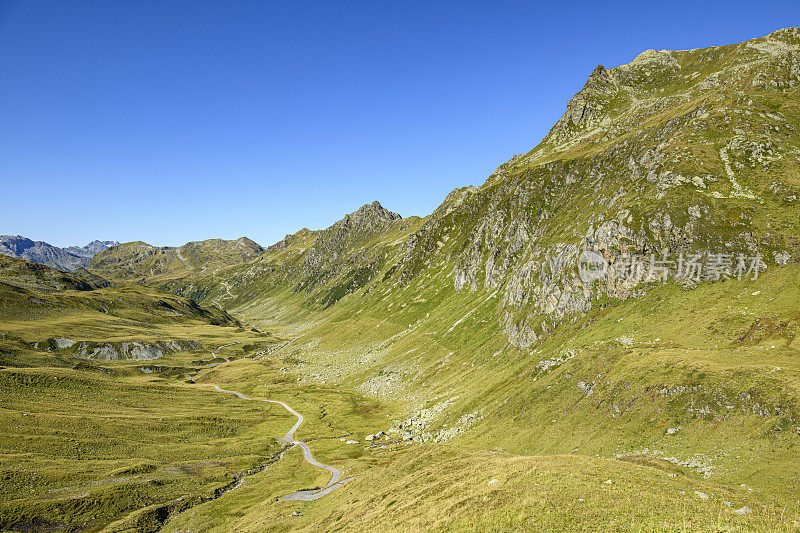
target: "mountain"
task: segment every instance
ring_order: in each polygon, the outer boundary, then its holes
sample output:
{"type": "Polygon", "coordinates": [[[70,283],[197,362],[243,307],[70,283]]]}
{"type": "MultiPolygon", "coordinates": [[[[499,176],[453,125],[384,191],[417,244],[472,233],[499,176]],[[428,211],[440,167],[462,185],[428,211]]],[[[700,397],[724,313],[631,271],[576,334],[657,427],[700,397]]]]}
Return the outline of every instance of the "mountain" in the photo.
{"type": "Polygon", "coordinates": [[[105,241],[95,240],[82,247],[72,246],[65,248],[65,251],[77,256],[91,259],[96,254],[107,249],[120,244],[118,241],[105,241]]]}
{"type": "Polygon", "coordinates": [[[262,247],[245,236],[236,240],[211,239],[188,243],[178,247],[158,247],[139,241],[122,244],[100,252],[93,257],[88,268],[93,272],[109,279],[130,281],[145,278],[170,278],[196,271],[203,271],[215,269],[253,259],[264,251],[262,247]]]}
{"type": "MultiPolygon", "coordinates": [[[[315,260],[315,235],[287,237],[249,267],[219,273],[232,279],[209,282],[225,285],[223,300],[248,291],[248,283],[259,284],[275,269],[271,258],[281,265],[295,263],[282,257],[302,252],[300,266],[287,271],[286,283],[307,293],[324,285],[328,291],[354,292],[364,286],[364,274],[381,283],[406,285],[430,271],[446,270],[455,290],[497,292],[497,318],[510,342],[521,350],[530,346],[561,321],[586,313],[597,300],[606,297],[626,299],[648,285],[609,277],[594,285],[582,282],[573,268],[583,250],[600,254],[611,268],[632,255],[669,257],[675,264],[681,254],[761,255],[768,266],[796,262],[800,253],[800,174],[796,155],[800,140],[795,90],[800,80],[798,29],[787,29],[741,44],[675,52],[647,50],[628,64],[610,69],[598,65],[582,89],[568,102],[566,112],[536,148],[501,165],[481,187],[454,190],[435,212],[384,250],[384,241],[354,249],[346,262],[339,259],[346,251],[333,249],[330,261],[315,260]]],[[[350,232],[353,244],[368,232],[342,225],[325,231],[350,232]]],[[[713,271],[699,277],[713,279],[713,271]]]]}
{"type": "Polygon", "coordinates": [[[67,248],[60,248],[41,241],[33,241],[27,238],[20,236],[0,235],[0,254],[28,260],[62,270],[72,272],[88,265],[92,256],[98,252],[118,244],[116,241],[94,241],[83,247],[72,246],[67,248]]]}
{"type": "MultiPolygon", "coordinates": [[[[374,201],[345,216],[327,229],[314,231],[302,229],[266,249],[263,254],[253,260],[213,271],[198,271],[194,275],[173,280],[158,286],[183,295],[205,301],[221,303],[233,300],[244,302],[262,292],[283,286],[307,295],[324,306],[330,306],[343,296],[364,286],[389,264],[397,246],[422,222],[417,216],[406,219],[384,208],[379,202],[374,201]]],[[[156,280],[145,280],[150,283],[156,280]]]]}

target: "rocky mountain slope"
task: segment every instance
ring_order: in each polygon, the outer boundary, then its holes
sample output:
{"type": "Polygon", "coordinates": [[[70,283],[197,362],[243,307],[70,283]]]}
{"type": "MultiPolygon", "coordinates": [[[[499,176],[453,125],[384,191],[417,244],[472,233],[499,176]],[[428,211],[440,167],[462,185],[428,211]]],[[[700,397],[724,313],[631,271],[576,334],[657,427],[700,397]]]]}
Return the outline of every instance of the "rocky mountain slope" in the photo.
{"type": "MultiPolygon", "coordinates": [[[[646,280],[609,277],[594,286],[578,278],[574,267],[582,250],[600,253],[612,269],[636,254],[667,259],[677,274],[679,254],[761,254],[770,266],[800,259],[800,179],[797,154],[800,143],[795,88],[800,81],[800,32],[791,28],[743,44],[677,52],[644,51],[631,63],[610,70],[598,65],[581,91],[567,104],[567,111],[539,146],[499,167],[481,188],[461,191],[429,218],[410,242],[411,247],[398,272],[403,283],[418,275],[424,263],[454,262],[453,281],[457,290],[497,290],[500,297],[499,318],[510,341],[520,348],[528,347],[563,318],[586,312],[594,301],[603,296],[625,298],[636,293],[646,280]],[[447,235],[451,244],[436,247],[447,235]]],[[[715,274],[706,270],[698,278],[711,279],[715,274]]]]}
{"type": "Polygon", "coordinates": [[[798,111],[795,88],[800,81],[800,32],[790,28],[742,44],[683,51],[645,51],[628,64],[610,69],[598,65],[581,91],[567,103],[567,111],[538,146],[500,166],[481,187],[455,190],[431,216],[406,224],[374,215],[388,237],[376,239],[375,227],[349,223],[346,218],[319,235],[338,235],[320,242],[316,232],[302,232],[280,241],[254,262],[175,289],[223,300],[244,301],[278,279],[325,305],[369,285],[402,284],[446,266],[455,290],[498,292],[497,318],[511,344],[525,349],[561,321],[584,313],[601,297],[627,298],[660,278],[652,273],[634,278],[608,276],[594,284],[581,281],[575,266],[582,251],[601,254],[611,272],[638,258],[648,270],[653,253],[683,285],[733,275],[742,253],[749,271],[754,257],[761,254],[760,270],[800,259],[800,195],[798,111]],[[693,256],[702,265],[691,272],[679,271],[679,258],[693,256]],[[711,269],[708,260],[723,261],[711,269]]]}
{"type": "Polygon", "coordinates": [[[105,241],[95,240],[84,246],[72,246],[65,248],[65,251],[77,256],[91,259],[96,254],[107,249],[120,244],[118,241],[105,241]]]}
{"type": "Polygon", "coordinates": [[[69,272],[88,266],[91,259],[95,254],[120,243],[113,241],[100,241],[96,240],[83,247],[73,246],[66,248],[60,248],[41,241],[33,241],[27,238],[20,236],[0,235],[0,254],[24,259],[69,272]]]}
{"type": "Polygon", "coordinates": [[[376,281],[378,272],[385,271],[397,254],[397,248],[420,223],[421,219],[414,217],[405,220],[397,214],[386,209],[377,201],[365,205],[323,230],[313,231],[304,229],[267,248],[264,254],[251,261],[213,272],[198,272],[193,276],[173,280],[159,286],[186,296],[205,301],[220,303],[236,301],[242,302],[255,299],[263,292],[282,287],[288,287],[324,307],[332,305],[342,297],[376,281]]]}

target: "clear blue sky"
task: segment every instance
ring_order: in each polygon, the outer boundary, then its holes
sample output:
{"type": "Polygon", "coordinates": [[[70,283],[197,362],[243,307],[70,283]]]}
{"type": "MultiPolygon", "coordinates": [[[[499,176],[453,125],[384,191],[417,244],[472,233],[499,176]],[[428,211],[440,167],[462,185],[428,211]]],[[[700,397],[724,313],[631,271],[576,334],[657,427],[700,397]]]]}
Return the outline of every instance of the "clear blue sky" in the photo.
{"type": "Polygon", "coordinates": [[[599,62],[609,67],[628,62],[644,49],[683,49],[738,42],[784,27],[800,25],[800,2],[646,2],[415,2],[67,1],[0,1],[0,234],[20,234],[59,245],[81,244],[95,238],[172,245],[211,237],[234,238],[245,235],[267,245],[302,227],[323,228],[364,203],[376,200],[405,216],[429,214],[454,187],[481,183],[502,162],[535,146],[564,111],[565,104],[599,62]]]}

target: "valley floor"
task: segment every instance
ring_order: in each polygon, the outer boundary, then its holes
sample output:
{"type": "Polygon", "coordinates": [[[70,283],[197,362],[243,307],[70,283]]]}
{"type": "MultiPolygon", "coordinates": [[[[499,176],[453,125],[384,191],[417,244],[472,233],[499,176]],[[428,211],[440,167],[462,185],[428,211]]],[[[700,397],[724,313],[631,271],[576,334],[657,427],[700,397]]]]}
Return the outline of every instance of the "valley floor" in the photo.
{"type": "Polygon", "coordinates": [[[637,299],[600,306],[585,318],[560,326],[530,354],[502,352],[502,339],[483,318],[482,307],[493,302],[483,294],[452,296],[447,309],[430,312],[424,307],[389,316],[358,313],[358,302],[348,300],[336,310],[311,312],[283,293],[234,311],[258,328],[210,325],[183,320],[140,329],[132,319],[122,330],[101,315],[29,317],[4,323],[0,385],[0,468],[4,497],[0,507],[0,528],[5,530],[172,531],[351,531],[378,528],[395,531],[789,531],[798,528],[795,406],[797,378],[796,272],[787,269],[750,284],[727,282],[687,291],[664,285],[637,299]],[[90,323],[99,339],[130,343],[137,339],[194,339],[199,346],[149,361],[81,359],[45,340],[74,337],[90,323]],[[285,498],[300,491],[317,491],[331,483],[331,471],[309,463],[292,439],[307,444],[315,459],[351,480],[312,502],[285,498]],[[282,405],[252,400],[284,403],[302,416],[302,423],[282,405]],[[243,397],[214,390],[213,384],[243,397]]]}

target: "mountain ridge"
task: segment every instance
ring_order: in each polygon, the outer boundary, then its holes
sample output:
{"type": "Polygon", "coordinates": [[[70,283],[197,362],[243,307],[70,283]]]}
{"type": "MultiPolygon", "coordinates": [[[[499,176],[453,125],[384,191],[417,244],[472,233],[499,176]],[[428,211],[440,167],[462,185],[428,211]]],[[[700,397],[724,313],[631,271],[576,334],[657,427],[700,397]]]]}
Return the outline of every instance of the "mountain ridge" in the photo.
{"type": "Polygon", "coordinates": [[[65,271],[72,272],[80,268],[88,266],[92,256],[101,251],[118,244],[118,241],[102,241],[96,240],[82,247],[76,246],[61,248],[42,241],[34,241],[22,236],[0,235],[0,254],[32,261],[65,271]]]}
{"type": "Polygon", "coordinates": [[[205,268],[217,268],[251,259],[258,256],[265,250],[246,236],[235,240],[211,239],[200,241],[193,241],[177,247],[151,245],[142,241],[136,241],[125,243],[103,251],[93,256],[88,268],[101,276],[122,281],[129,281],[141,278],[163,276],[167,277],[179,275],[205,268]]]}

